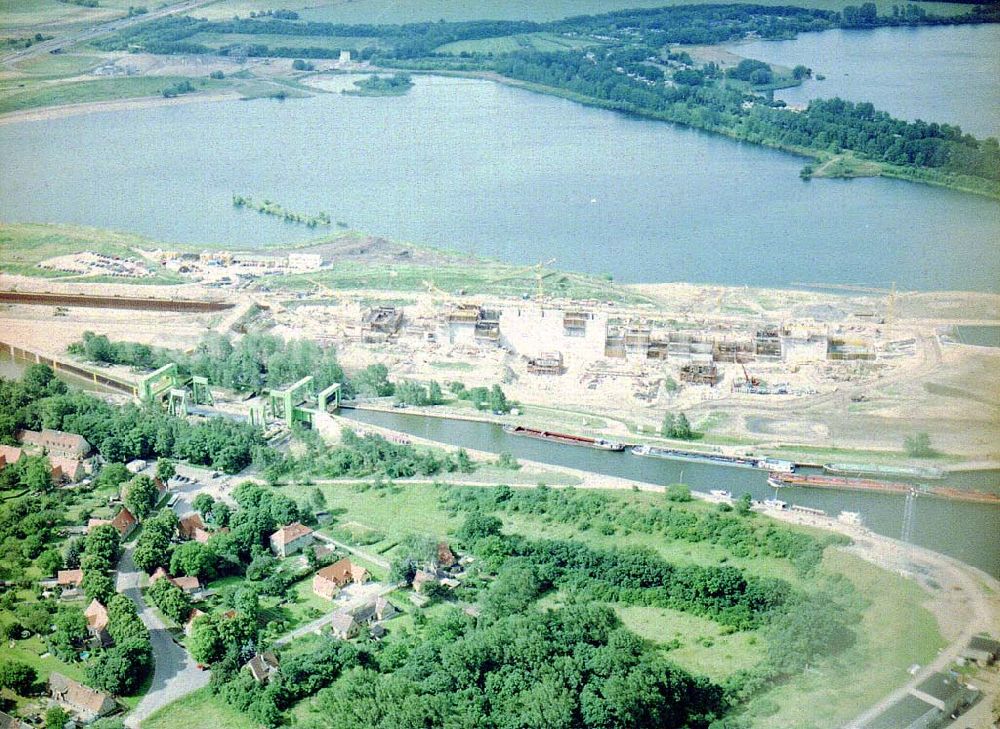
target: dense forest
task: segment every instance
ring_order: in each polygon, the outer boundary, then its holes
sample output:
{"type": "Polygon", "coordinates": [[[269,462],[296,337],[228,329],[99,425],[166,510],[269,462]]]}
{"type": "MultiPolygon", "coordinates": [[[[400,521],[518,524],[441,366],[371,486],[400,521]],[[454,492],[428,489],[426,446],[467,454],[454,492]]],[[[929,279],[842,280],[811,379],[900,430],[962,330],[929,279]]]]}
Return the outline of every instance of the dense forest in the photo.
{"type": "MultiPolygon", "coordinates": [[[[837,99],[812,101],[805,109],[790,110],[770,92],[776,87],[799,83],[812,72],[801,65],[787,78],[779,78],[770,66],[750,59],[724,73],[714,62],[698,63],[676,44],[714,44],[749,37],[778,39],[835,27],[859,28],[1000,21],[1000,5],[980,5],[963,16],[940,18],[911,3],[893,7],[892,13],[879,17],[875,4],[868,2],[837,12],[778,6],[732,5],[697,5],[621,11],[544,23],[496,21],[420,23],[405,25],[350,25],[298,21],[269,15],[215,22],[187,17],[169,18],[131,28],[97,43],[104,50],[142,50],[159,53],[217,53],[221,55],[335,58],[341,50],[322,45],[290,48],[256,43],[254,37],[345,38],[355,56],[381,66],[416,70],[498,74],[539,90],[610,109],[644,115],[806,155],[822,161],[839,160],[823,174],[885,174],[943,184],[988,195],[1000,195],[1000,147],[995,139],[978,140],[954,125],[898,120],[866,103],[853,103],[837,99]],[[497,54],[488,49],[448,53],[445,44],[543,32],[577,41],[578,48],[549,53],[526,48],[497,54]],[[199,33],[244,35],[247,41],[212,49],[194,40],[199,33]]],[[[813,165],[807,165],[803,177],[818,173],[813,165]]]]}

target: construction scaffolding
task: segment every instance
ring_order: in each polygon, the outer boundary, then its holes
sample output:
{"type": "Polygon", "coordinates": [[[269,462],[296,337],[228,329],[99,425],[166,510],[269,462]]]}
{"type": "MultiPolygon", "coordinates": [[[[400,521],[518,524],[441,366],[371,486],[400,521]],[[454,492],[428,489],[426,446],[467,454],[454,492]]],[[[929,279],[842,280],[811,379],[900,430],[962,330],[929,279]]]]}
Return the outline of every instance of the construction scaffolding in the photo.
{"type": "Polygon", "coordinates": [[[684,365],[680,368],[680,381],[693,384],[705,384],[711,386],[715,386],[721,379],[715,363],[701,364],[692,363],[684,365]]]}
{"type": "Polygon", "coordinates": [[[550,375],[561,375],[564,371],[564,365],[562,353],[557,351],[551,352],[543,352],[538,357],[528,358],[527,369],[530,374],[550,375]]]}
{"type": "Polygon", "coordinates": [[[630,325],[625,329],[624,339],[626,352],[630,354],[634,354],[646,357],[651,341],[651,331],[649,327],[641,325],[630,325]]]}
{"type": "Polygon", "coordinates": [[[593,314],[587,312],[575,311],[568,311],[564,313],[563,322],[564,335],[572,337],[586,337],[587,321],[593,319],[593,314]]]}
{"type": "Polygon", "coordinates": [[[500,335],[500,312],[495,310],[479,309],[479,317],[475,324],[475,328],[474,335],[475,339],[480,341],[495,342],[499,341],[500,335]]]}
{"type": "Polygon", "coordinates": [[[840,339],[830,338],[827,344],[827,359],[835,361],[874,361],[876,357],[874,347],[870,341],[859,339],[840,339]]]}
{"type": "Polygon", "coordinates": [[[626,358],[626,353],[625,338],[619,329],[615,329],[609,328],[606,334],[604,353],[606,357],[621,358],[626,358]]]}
{"type": "Polygon", "coordinates": [[[717,340],[713,343],[712,354],[712,358],[714,362],[746,363],[755,360],[755,348],[754,343],[748,340],[717,340]]]}
{"type": "Polygon", "coordinates": [[[759,329],[755,332],[754,343],[754,352],[757,358],[762,359],[780,360],[782,353],[782,346],[779,328],[775,325],[770,325],[759,329]]]}
{"type": "Polygon", "coordinates": [[[393,306],[380,306],[370,308],[364,312],[362,319],[361,332],[363,341],[384,340],[396,335],[401,327],[403,319],[403,311],[393,306]]]}

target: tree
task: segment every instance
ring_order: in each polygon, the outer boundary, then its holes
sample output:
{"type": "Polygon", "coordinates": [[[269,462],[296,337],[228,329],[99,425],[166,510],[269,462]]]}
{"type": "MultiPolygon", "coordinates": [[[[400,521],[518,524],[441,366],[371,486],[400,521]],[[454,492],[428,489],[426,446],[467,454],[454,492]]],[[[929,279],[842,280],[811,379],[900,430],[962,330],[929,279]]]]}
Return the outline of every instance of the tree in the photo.
{"type": "Polygon", "coordinates": [[[181,624],[185,621],[191,609],[190,600],[182,590],[166,579],[160,579],[147,591],[147,595],[156,607],[160,609],[165,615],[176,623],[181,624]]]}
{"type": "Polygon", "coordinates": [[[106,573],[93,570],[85,570],[81,584],[85,595],[88,600],[97,600],[102,603],[106,603],[111,596],[115,594],[115,587],[114,580],[106,573]]]}
{"type": "Polygon", "coordinates": [[[440,385],[436,380],[432,380],[428,386],[428,399],[430,405],[438,405],[444,403],[444,396],[440,385]]]}
{"type": "Polygon", "coordinates": [[[677,418],[675,433],[675,437],[684,440],[691,440],[694,436],[690,423],[684,413],[680,413],[677,418]]]}
{"type": "Polygon", "coordinates": [[[120,534],[111,524],[102,524],[89,530],[85,541],[84,552],[84,558],[90,557],[107,570],[112,569],[120,554],[120,534]]]}
{"type": "Polygon", "coordinates": [[[310,492],[309,501],[315,512],[316,511],[322,511],[326,509],[327,503],[325,496],[321,490],[317,487],[314,487],[310,492]]]}
{"type": "Polygon", "coordinates": [[[126,484],[123,500],[125,505],[137,519],[142,520],[151,512],[158,498],[158,492],[155,482],[148,476],[139,474],[126,484]]]}
{"type": "Polygon", "coordinates": [[[812,70],[805,66],[800,64],[795,66],[792,73],[793,77],[797,80],[801,80],[812,76],[812,70]]]}
{"type": "Polygon", "coordinates": [[[100,470],[94,482],[95,488],[112,488],[117,489],[121,484],[129,479],[132,475],[123,463],[106,463],[100,470]]]}
{"type": "Polygon", "coordinates": [[[20,661],[8,659],[0,662],[0,688],[11,689],[14,693],[24,696],[30,695],[34,690],[34,685],[37,680],[37,672],[33,667],[26,663],[20,661]]]}
{"type": "Polygon", "coordinates": [[[905,450],[910,457],[919,458],[927,458],[934,455],[929,434],[926,432],[919,432],[905,438],[904,443],[905,450]]]}
{"type": "Polygon", "coordinates": [[[150,642],[141,640],[130,640],[101,651],[86,666],[88,682],[96,688],[103,690],[118,696],[126,696],[134,694],[139,688],[152,665],[152,656],[150,642]]]}
{"type": "Polygon", "coordinates": [[[50,491],[54,485],[51,470],[51,464],[46,456],[32,456],[27,458],[21,468],[21,483],[30,490],[44,493],[50,491]]]}
{"type": "Polygon", "coordinates": [[[161,457],[157,462],[156,471],[156,477],[165,482],[172,478],[176,473],[176,466],[173,460],[161,457]]]}
{"type": "Polygon", "coordinates": [[[747,492],[742,494],[736,503],[735,508],[736,513],[742,516],[745,516],[751,513],[752,497],[750,493],[747,492]]]}
{"type": "Polygon", "coordinates": [[[661,436],[667,438],[671,438],[675,436],[676,430],[676,416],[671,412],[665,413],[661,428],[661,436]]]}
{"type": "Polygon", "coordinates": [[[509,412],[511,408],[502,389],[498,384],[494,384],[490,390],[488,402],[490,410],[495,413],[505,413],[509,412]]]}
{"type": "Polygon", "coordinates": [[[214,618],[208,615],[196,617],[193,625],[189,647],[192,655],[199,664],[209,665],[217,660],[223,655],[224,649],[223,642],[214,618]]]}
{"type": "Polygon", "coordinates": [[[369,396],[382,397],[393,395],[395,389],[393,385],[388,379],[388,368],[382,364],[372,364],[361,371],[354,379],[354,383],[359,393],[369,396]]]}
{"type": "Polygon", "coordinates": [[[40,554],[36,560],[36,564],[43,575],[53,575],[59,570],[63,568],[63,560],[62,556],[58,550],[54,548],[50,548],[40,554]]]}
{"type": "Polygon", "coordinates": [[[210,512],[212,511],[212,508],[215,503],[215,499],[209,494],[204,492],[198,494],[192,502],[192,507],[204,517],[210,512]]]}
{"type": "Polygon", "coordinates": [[[170,573],[175,574],[193,576],[205,579],[215,577],[217,557],[209,546],[195,541],[189,541],[175,548],[170,561],[170,573]]]}
{"type": "Polygon", "coordinates": [[[684,484],[678,483],[667,485],[666,492],[666,497],[668,501],[677,502],[688,502],[692,500],[691,491],[689,487],[684,484]]]}
{"type": "Polygon", "coordinates": [[[71,717],[61,706],[53,706],[48,709],[45,714],[45,729],[62,729],[69,721],[71,717]]]}

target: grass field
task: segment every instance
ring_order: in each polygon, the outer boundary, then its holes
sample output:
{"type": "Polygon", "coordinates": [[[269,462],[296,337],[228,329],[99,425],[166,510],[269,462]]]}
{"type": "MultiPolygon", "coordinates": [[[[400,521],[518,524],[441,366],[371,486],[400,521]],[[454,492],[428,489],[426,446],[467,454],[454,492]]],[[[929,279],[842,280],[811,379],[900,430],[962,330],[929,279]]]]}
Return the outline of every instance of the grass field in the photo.
{"type": "Polygon", "coordinates": [[[822,717],[822,726],[839,726],[909,679],[906,668],[915,663],[924,665],[933,658],[944,644],[933,616],[922,606],[927,596],[915,583],[842,552],[828,551],[824,560],[824,570],[845,575],[870,603],[858,628],[859,641],[831,667],[808,671],[751,704],[755,729],[788,729],[817,726],[817,718],[822,717]],[[775,703],[780,709],[771,715],[775,703]]]}
{"type": "MultiPolygon", "coordinates": [[[[397,0],[287,0],[280,7],[298,11],[303,20],[351,23],[402,23],[445,20],[450,21],[483,19],[547,21],[576,15],[597,14],[622,9],[659,7],[674,4],[668,0],[548,0],[542,3],[535,0],[410,0],[404,3],[397,0]]],[[[218,19],[231,18],[235,13],[246,17],[251,11],[273,9],[274,3],[270,0],[222,0],[198,11],[198,15],[218,19]]],[[[858,5],[857,0],[800,0],[794,4],[802,7],[839,10],[848,5],[858,5]]],[[[929,12],[946,16],[966,12],[970,5],[930,2],[920,4],[929,12]]],[[[876,0],[880,14],[891,13],[893,0],[876,0]]],[[[786,0],[762,0],[757,4],[774,5],[787,5],[786,0]]],[[[695,0],[708,3],[713,0],[695,0]]]]}
{"type": "MultiPolygon", "coordinates": [[[[916,584],[881,570],[845,552],[827,550],[821,573],[845,575],[869,603],[861,619],[858,643],[834,662],[809,671],[773,690],[749,706],[755,729],[785,729],[814,726],[817,717],[825,717],[820,726],[831,726],[854,715],[904,680],[907,667],[914,663],[925,664],[943,643],[932,615],[921,605],[927,597],[916,584]],[[858,681],[857,666],[865,666],[865,681],[858,681]]],[[[688,670],[720,680],[738,670],[751,667],[764,658],[764,645],[752,631],[728,634],[715,622],[668,609],[616,606],[624,624],[639,635],[663,646],[669,659],[688,670]]],[[[462,522],[462,515],[452,516],[441,507],[439,487],[410,485],[362,492],[351,486],[320,485],[329,507],[339,523],[349,522],[383,532],[385,539],[366,548],[392,556],[392,547],[409,532],[445,538],[462,522]]],[[[787,561],[767,558],[739,559],[718,545],[665,540],[661,537],[621,531],[607,536],[592,528],[581,532],[572,527],[521,514],[501,515],[505,529],[533,538],[564,538],[607,549],[635,546],[649,547],[675,563],[716,564],[724,562],[760,575],[781,577],[803,589],[816,589],[819,577],[801,578],[787,561]]],[[[662,499],[658,494],[623,492],[617,495],[632,502],[662,499]]],[[[300,499],[310,487],[282,487],[289,495],[300,499]]],[[[559,604],[559,595],[549,595],[539,603],[544,608],[559,604]]],[[[689,508],[700,510],[713,507],[695,502],[689,508]]]]}
{"type": "Polygon", "coordinates": [[[41,30],[48,35],[56,35],[62,26],[77,26],[108,21],[125,15],[130,4],[138,4],[133,0],[100,0],[98,8],[88,8],[55,0],[0,0],[0,34],[13,35],[41,30]]]}
{"type": "MultiPolygon", "coordinates": [[[[37,268],[37,263],[48,258],[78,251],[88,250],[109,255],[132,259],[139,258],[131,249],[137,246],[153,248],[155,244],[149,240],[135,235],[75,226],[62,226],[0,223],[0,269],[6,272],[30,276],[51,277],[64,277],[72,274],[37,268]]],[[[131,283],[148,283],[153,284],[176,283],[182,280],[177,275],[162,269],[157,275],[147,278],[127,279],[131,283]]],[[[99,277],[74,279],[92,281],[99,277]]]]}
{"type": "Polygon", "coordinates": [[[158,96],[167,88],[183,80],[190,80],[198,91],[219,91],[233,86],[231,81],[200,78],[136,76],[132,77],[91,80],[72,83],[46,84],[33,83],[21,88],[18,82],[7,81],[0,84],[0,113],[5,113],[40,107],[152,96],[158,96]]]}
{"type": "Polygon", "coordinates": [[[271,48],[285,47],[292,48],[314,47],[334,50],[362,48],[368,46],[380,46],[380,41],[376,38],[354,37],[273,35],[262,34],[249,36],[250,35],[214,33],[199,33],[186,40],[190,42],[202,44],[214,49],[233,44],[247,43],[264,44],[271,48]]]}
{"type": "Polygon", "coordinates": [[[177,729],[177,727],[225,727],[225,729],[257,729],[257,724],[241,713],[227,706],[222,700],[211,693],[210,689],[206,687],[198,690],[182,699],[172,703],[153,714],[141,724],[141,729],[177,729]]]}
{"type": "Polygon", "coordinates": [[[475,53],[493,53],[498,54],[511,52],[519,50],[533,50],[545,52],[554,52],[577,49],[601,44],[596,41],[580,38],[573,38],[561,36],[553,33],[534,33],[454,42],[438,47],[437,52],[456,54],[464,52],[475,53]]]}
{"type": "Polygon", "coordinates": [[[83,73],[101,64],[104,60],[99,57],[85,54],[68,54],[52,55],[47,53],[40,56],[32,57],[25,60],[16,65],[16,69],[21,72],[39,78],[53,78],[83,73]]]}

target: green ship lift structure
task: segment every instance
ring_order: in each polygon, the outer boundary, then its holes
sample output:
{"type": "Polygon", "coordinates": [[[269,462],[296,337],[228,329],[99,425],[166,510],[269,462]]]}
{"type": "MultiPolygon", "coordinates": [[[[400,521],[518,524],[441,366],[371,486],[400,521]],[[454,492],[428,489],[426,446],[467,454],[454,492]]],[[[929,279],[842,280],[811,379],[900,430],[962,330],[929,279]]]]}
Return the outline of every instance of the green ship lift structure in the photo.
{"type": "MultiPolygon", "coordinates": [[[[265,392],[262,405],[249,408],[249,422],[256,427],[265,428],[267,420],[279,420],[289,427],[297,423],[314,425],[317,414],[340,408],[342,387],[340,383],[335,383],[316,393],[313,376],[306,376],[289,387],[265,392]]],[[[199,406],[212,406],[214,401],[207,378],[199,376],[183,377],[179,372],[176,363],[170,363],[143,377],[138,383],[137,396],[143,403],[165,402],[168,412],[177,416],[186,416],[199,406]]]]}

